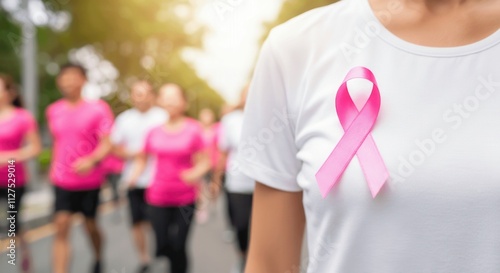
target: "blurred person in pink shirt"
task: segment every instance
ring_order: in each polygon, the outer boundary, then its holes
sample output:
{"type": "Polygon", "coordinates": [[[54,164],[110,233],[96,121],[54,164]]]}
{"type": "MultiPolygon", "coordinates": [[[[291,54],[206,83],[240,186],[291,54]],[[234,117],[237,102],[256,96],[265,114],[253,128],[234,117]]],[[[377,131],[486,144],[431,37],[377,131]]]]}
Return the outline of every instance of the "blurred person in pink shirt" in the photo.
{"type": "Polygon", "coordinates": [[[74,64],[70,64],[62,67],[57,79],[57,85],[62,94],[63,98],[51,104],[46,110],[46,115],[50,131],[53,138],[53,154],[51,166],[50,177],[55,189],[55,210],[54,223],[56,231],[53,247],[53,265],[55,273],[63,273],[67,272],[70,260],[70,239],[71,218],[74,213],[82,213],[85,219],[84,224],[89,236],[94,254],[94,263],[90,272],[103,272],[101,268],[102,248],[102,237],[101,232],[96,222],[96,213],[99,202],[99,194],[100,188],[105,179],[105,171],[101,163],[111,149],[108,135],[113,123],[113,114],[107,103],[101,100],[93,101],[87,101],[82,98],[82,88],[86,82],[86,74],[83,67],[74,64]]]}
{"type": "MultiPolygon", "coordinates": [[[[142,80],[134,83],[131,88],[130,95],[132,106],[134,107],[118,115],[111,133],[111,139],[114,153],[126,160],[126,162],[123,170],[122,181],[128,181],[132,174],[134,159],[143,149],[145,139],[150,130],[163,124],[167,121],[168,115],[165,110],[155,105],[157,96],[151,83],[147,81],[142,80]]],[[[149,231],[149,219],[147,213],[148,207],[145,200],[145,191],[151,180],[154,163],[154,158],[150,156],[144,170],[136,180],[134,187],[128,187],[127,193],[131,219],[133,237],[138,252],[141,265],[138,271],[140,273],[149,271],[150,257],[148,252],[147,237],[147,231],[149,231]]]]}
{"type": "Polygon", "coordinates": [[[22,108],[21,99],[13,79],[7,75],[0,74],[0,198],[3,204],[9,205],[5,211],[16,211],[12,215],[12,221],[8,219],[7,237],[20,245],[22,255],[21,268],[23,273],[30,272],[30,252],[23,234],[20,223],[20,206],[22,198],[26,190],[26,185],[29,179],[24,162],[38,155],[41,149],[41,143],[36,121],[30,112],[22,108]]]}
{"type": "Polygon", "coordinates": [[[209,154],[211,165],[211,169],[203,179],[205,183],[201,184],[199,200],[197,206],[196,219],[199,224],[205,223],[209,220],[210,202],[210,198],[209,184],[212,179],[212,175],[218,159],[219,153],[217,148],[218,126],[214,112],[209,108],[203,108],[199,113],[198,119],[203,130],[203,134],[202,135],[204,144],[209,154]]]}
{"type": "Polygon", "coordinates": [[[150,206],[150,217],[156,239],[156,257],[165,256],[170,259],[170,273],[187,273],[189,262],[186,245],[191,225],[199,190],[199,185],[210,168],[210,158],[203,142],[203,130],[196,120],[186,117],[185,112],[187,108],[187,96],[179,86],[174,84],[166,84],[160,88],[158,96],[158,104],[168,112],[169,118],[167,122],[151,130],[145,139],[143,152],[137,156],[134,170],[129,182],[131,187],[135,186],[137,179],[146,167],[147,156],[153,156],[155,160],[153,177],[146,191],[146,201],[150,206]]]}

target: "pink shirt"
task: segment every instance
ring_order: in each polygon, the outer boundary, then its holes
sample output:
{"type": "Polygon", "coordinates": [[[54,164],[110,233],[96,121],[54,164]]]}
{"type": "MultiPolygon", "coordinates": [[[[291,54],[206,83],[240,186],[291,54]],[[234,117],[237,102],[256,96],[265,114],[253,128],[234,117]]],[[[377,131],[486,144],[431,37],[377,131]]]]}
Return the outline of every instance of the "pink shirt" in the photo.
{"type": "MultiPolygon", "coordinates": [[[[10,152],[18,150],[22,147],[26,134],[37,130],[37,124],[30,112],[21,108],[16,108],[12,115],[3,120],[0,120],[0,153],[5,152],[10,152]]],[[[26,183],[28,178],[26,172],[24,164],[20,162],[15,162],[15,181],[16,187],[24,186],[26,183]]],[[[8,184],[8,166],[0,167],[0,188],[5,188],[8,184]]],[[[7,163],[6,162],[0,162],[1,166],[7,163]]]]}
{"type": "Polygon", "coordinates": [[[110,155],[105,158],[101,164],[107,174],[121,174],[122,170],[123,170],[124,162],[122,159],[117,156],[114,155],[110,155]]]}
{"type": "Polygon", "coordinates": [[[87,174],[80,175],[73,171],[73,165],[77,159],[87,156],[93,152],[98,145],[102,136],[109,134],[113,121],[113,115],[110,108],[107,103],[101,100],[95,101],[82,101],[76,105],[71,105],[66,100],[62,99],[53,103],[47,108],[46,113],[49,128],[54,140],[50,178],[54,184],[67,190],[87,190],[99,188],[103,181],[105,173],[101,163],[87,174]]]}
{"type": "Polygon", "coordinates": [[[188,184],[181,179],[180,174],[184,171],[193,167],[193,155],[198,152],[204,149],[202,134],[202,129],[198,122],[192,119],[187,119],[182,129],[177,132],[168,132],[164,126],[157,127],[151,130],[146,138],[144,151],[149,155],[155,157],[154,174],[150,185],[146,191],[146,201],[150,204],[156,206],[182,206],[194,203],[197,197],[198,189],[196,185],[188,184]]]}
{"type": "Polygon", "coordinates": [[[208,130],[203,130],[203,142],[209,153],[210,158],[212,166],[213,169],[217,165],[220,155],[218,148],[218,140],[220,133],[220,123],[216,123],[208,130]]]}
{"type": "Polygon", "coordinates": [[[222,132],[221,128],[221,124],[222,123],[218,122],[213,126],[213,129],[215,133],[214,138],[212,143],[213,147],[213,151],[211,155],[212,166],[215,167],[217,166],[221,154],[218,147],[219,140],[221,136],[222,132]]]}

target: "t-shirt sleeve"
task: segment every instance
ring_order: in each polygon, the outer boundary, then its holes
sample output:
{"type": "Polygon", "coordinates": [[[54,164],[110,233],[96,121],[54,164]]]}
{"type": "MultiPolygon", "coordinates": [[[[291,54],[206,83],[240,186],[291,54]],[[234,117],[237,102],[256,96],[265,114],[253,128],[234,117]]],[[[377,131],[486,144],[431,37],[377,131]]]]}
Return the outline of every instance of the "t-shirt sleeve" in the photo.
{"type": "Polygon", "coordinates": [[[285,79],[276,57],[273,53],[271,35],[263,45],[252,79],[245,107],[245,114],[243,128],[238,150],[237,168],[246,175],[263,184],[284,191],[296,192],[302,190],[297,183],[297,177],[301,164],[297,157],[294,133],[287,103],[285,79]]]}
{"type": "Polygon", "coordinates": [[[24,133],[30,133],[38,130],[38,127],[37,122],[34,117],[30,112],[26,111],[24,117],[24,133]]]}
{"type": "Polygon", "coordinates": [[[227,152],[229,149],[229,140],[228,121],[227,117],[226,117],[221,120],[220,127],[218,128],[217,145],[218,149],[222,151],[227,152]]]}
{"type": "Polygon", "coordinates": [[[113,126],[114,116],[114,115],[111,109],[107,103],[103,101],[99,101],[99,115],[98,126],[97,131],[98,129],[98,135],[102,137],[103,136],[109,135],[113,126]]]}
{"type": "Polygon", "coordinates": [[[196,153],[207,149],[206,145],[203,139],[203,131],[201,127],[202,126],[196,125],[194,129],[193,134],[191,146],[191,149],[192,153],[196,153]]]}

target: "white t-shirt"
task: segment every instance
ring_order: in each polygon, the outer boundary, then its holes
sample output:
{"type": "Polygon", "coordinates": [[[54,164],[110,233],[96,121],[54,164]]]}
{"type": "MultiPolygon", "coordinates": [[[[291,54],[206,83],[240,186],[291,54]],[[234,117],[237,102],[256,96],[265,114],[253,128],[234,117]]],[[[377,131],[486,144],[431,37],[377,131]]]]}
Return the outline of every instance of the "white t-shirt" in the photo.
{"type": "Polygon", "coordinates": [[[221,131],[218,145],[220,150],[228,152],[228,157],[226,165],[226,177],[225,186],[228,192],[233,193],[252,194],[255,186],[255,181],[251,178],[241,172],[235,163],[238,153],[238,146],[240,141],[243,122],[243,111],[239,110],[236,110],[223,117],[220,129],[221,131]]]}
{"type": "MultiPolygon", "coordinates": [[[[166,111],[158,107],[153,107],[144,113],[134,108],[128,110],[120,114],[116,119],[111,135],[111,140],[113,144],[119,145],[123,145],[128,152],[135,153],[140,151],[143,149],[145,138],[150,129],[158,126],[167,121],[168,115],[166,111]]],[[[138,179],[136,186],[138,188],[145,188],[149,184],[152,173],[153,163],[154,159],[150,157],[146,166],[146,169],[138,179]]],[[[127,180],[131,174],[133,160],[128,160],[125,164],[123,171],[122,180],[123,181],[127,180]]]]}
{"type": "MultiPolygon", "coordinates": [[[[264,184],[285,191],[302,191],[306,218],[309,258],[303,264],[309,273],[500,273],[500,30],[486,38],[470,45],[448,48],[418,46],[394,36],[378,21],[366,0],[347,0],[305,13],[274,29],[262,49],[253,78],[247,103],[238,163],[243,172],[264,184]],[[365,66],[373,71],[381,92],[381,110],[372,135],[391,176],[376,198],[372,198],[357,157],[351,161],[342,178],[324,200],[314,176],[344,133],[335,110],[335,95],[346,74],[353,66],[365,66]]],[[[350,83],[350,95],[362,106],[370,91],[370,84],[350,83]]],[[[386,17],[397,11],[388,7],[386,17]]]]}

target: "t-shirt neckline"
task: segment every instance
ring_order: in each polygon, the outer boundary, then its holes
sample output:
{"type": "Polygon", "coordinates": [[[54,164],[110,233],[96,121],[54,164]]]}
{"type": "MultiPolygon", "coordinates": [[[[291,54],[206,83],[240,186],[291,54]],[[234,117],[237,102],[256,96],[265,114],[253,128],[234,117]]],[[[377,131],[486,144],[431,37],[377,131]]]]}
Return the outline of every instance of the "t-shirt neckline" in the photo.
{"type": "Polygon", "coordinates": [[[452,47],[435,47],[419,45],[409,42],[397,36],[390,31],[383,25],[375,14],[368,0],[355,0],[359,2],[363,13],[363,17],[365,20],[366,26],[369,27],[369,24],[377,27],[377,35],[385,42],[397,48],[413,54],[432,57],[456,57],[469,55],[486,50],[500,43],[500,29],[486,37],[473,43],[465,45],[452,47]]]}
{"type": "Polygon", "coordinates": [[[188,126],[188,119],[184,117],[183,123],[181,127],[177,130],[173,131],[167,129],[164,123],[163,125],[162,123],[161,128],[162,130],[165,134],[173,136],[179,135],[183,133],[186,129],[188,126]]]}
{"type": "Polygon", "coordinates": [[[71,111],[76,111],[74,110],[78,109],[84,105],[87,104],[88,101],[87,101],[84,99],[79,100],[76,104],[72,104],[69,100],[63,98],[64,106],[71,111]]]}
{"type": "Polygon", "coordinates": [[[1,119],[0,118],[0,123],[7,124],[5,123],[9,123],[15,120],[16,116],[21,112],[21,108],[15,107],[14,108],[11,113],[7,114],[9,115],[5,117],[1,119]]]}

